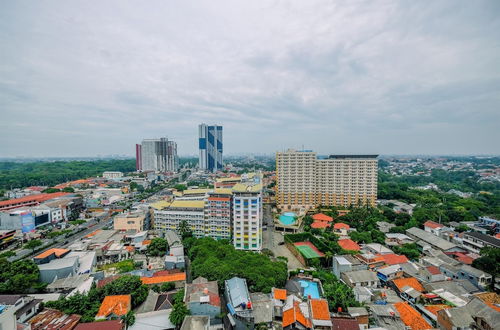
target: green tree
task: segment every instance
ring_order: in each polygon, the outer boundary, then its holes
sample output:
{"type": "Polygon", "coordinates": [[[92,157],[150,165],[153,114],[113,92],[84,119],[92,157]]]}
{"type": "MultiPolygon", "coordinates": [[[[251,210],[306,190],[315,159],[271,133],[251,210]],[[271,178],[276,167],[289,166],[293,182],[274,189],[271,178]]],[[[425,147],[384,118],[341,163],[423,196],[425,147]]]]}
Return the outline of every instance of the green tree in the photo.
{"type": "Polygon", "coordinates": [[[183,240],[184,239],[192,236],[192,232],[187,221],[183,219],[179,225],[179,232],[181,235],[183,240]]]}
{"type": "Polygon", "coordinates": [[[131,326],[135,323],[135,316],[132,310],[130,310],[123,316],[121,318],[124,322],[127,328],[131,326]]]}
{"type": "Polygon", "coordinates": [[[23,246],[27,249],[30,249],[34,251],[37,247],[39,247],[43,245],[42,241],[38,239],[34,239],[29,241],[23,246]]]}
{"type": "Polygon", "coordinates": [[[190,315],[190,312],[186,305],[182,302],[179,302],[174,304],[172,311],[170,314],[169,319],[177,328],[181,326],[184,319],[187,315],[190,315]]]}
{"type": "Polygon", "coordinates": [[[147,250],[147,254],[151,256],[164,256],[167,252],[168,248],[168,244],[166,240],[162,238],[153,238],[150,244],[148,245],[147,250]]]}
{"type": "Polygon", "coordinates": [[[177,190],[182,192],[183,191],[187,189],[187,186],[183,184],[177,184],[173,187],[177,190]]]}
{"type": "Polygon", "coordinates": [[[4,294],[15,293],[26,293],[31,288],[33,288],[37,285],[39,276],[39,270],[36,264],[30,260],[21,260],[13,262],[9,262],[4,258],[0,258],[0,293],[4,294]]]}
{"type": "Polygon", "coordinates": [[[48,188],[42,191],[44,193],[52,193],[59,192],[62,190],[55,188],[48,188]]]}
{"type": "Polygon", "coordinates": [[[495,280],[500,274],[500,248],[495,248],[487,247],[482,249],[480,253],[481,257],[478,258],[473,261],[472,266],[483,271],[488,273],[492,275],[492,289],[494,288],[495,280]]]}
{"type": "Polygon", "coordinates": [[[63,192],[72,193],[76,192],[75,191],[74,188],[70,187],[66,187],[62,189],[63,192]]]}

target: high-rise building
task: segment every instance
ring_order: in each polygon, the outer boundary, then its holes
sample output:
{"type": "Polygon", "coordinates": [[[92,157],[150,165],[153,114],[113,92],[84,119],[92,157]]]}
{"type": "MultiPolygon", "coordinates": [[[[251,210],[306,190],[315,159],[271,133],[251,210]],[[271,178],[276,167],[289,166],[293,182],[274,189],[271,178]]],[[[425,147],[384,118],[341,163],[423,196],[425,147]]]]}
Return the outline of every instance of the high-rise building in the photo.
{"type": "Polygon", "coordinates": [[[177,152],[177,143],[166,138],[161,138],[159,139],[144,139],[141,145],[136,145],[136,166],[138,170],[143,171],[175,172],[177,171],[179,166],[177,152]]]}
{"type": "Polygon", "coordinates": [[[141,171],[142,169],[142,145],[140,144],[136,144],[136,169],[137,171],[141,171]]]}
{"type": "Polygon", "coordinates": [[[199,124],[199,168],[203,170],[214,172],[221,170],[223,167],[223,127],[217,125],[209,126],[205,124],[199,124]]]}
{"type": "Polygon", "coordinates": [[[262,249],[262,222],[263,218],[262,201],[262,190],[261,175],[253,175],[251,178],[243,179],[241,183],[235,184],[232,189],[233,193],[233,244],[236,249],[244,250],[259,251],[262,249]]]}
{"type": "Polygon", "coordinates": [[[279,208],[283,209],[312,208],[321,205],[332,205],[345,206],[363,204],[375,205],[377,194],[378,164],[377,155],[331,155],[327,158],[318,158],[314,151],[303,151],[287,150],[289,151],[276,153],[276,202],[279,208]]]}

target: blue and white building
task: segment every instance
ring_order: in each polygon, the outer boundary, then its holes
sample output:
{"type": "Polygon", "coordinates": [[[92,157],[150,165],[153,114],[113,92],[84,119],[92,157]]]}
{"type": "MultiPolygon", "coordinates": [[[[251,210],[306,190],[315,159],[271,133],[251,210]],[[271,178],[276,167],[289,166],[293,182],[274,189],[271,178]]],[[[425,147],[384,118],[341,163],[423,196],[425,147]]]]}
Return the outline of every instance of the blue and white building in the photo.
{"type": "Polygon", "coordinates": [[[199,169],[213,172],[217,172],[223,168],[223,130],[222,126],[216,125],[209,126],[205,124],[199,124],[199,169]]]}

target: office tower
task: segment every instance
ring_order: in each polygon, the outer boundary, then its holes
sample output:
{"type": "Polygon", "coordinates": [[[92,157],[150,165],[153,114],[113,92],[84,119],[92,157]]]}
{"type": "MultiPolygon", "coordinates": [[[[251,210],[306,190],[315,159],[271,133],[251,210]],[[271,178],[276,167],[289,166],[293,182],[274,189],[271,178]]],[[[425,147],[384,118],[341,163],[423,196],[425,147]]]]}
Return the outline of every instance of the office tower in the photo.
{"type": "Polygon", "coordinates": [[[136,164],[140,163],[140,170],[145,171],[174,172],[177,171],[179,166],[177,152],[177,144],[173,141],[169,140],[166,138],[162,138],[158,139],[144,139],[139,148],[136,144],[136,164]]]}
{"type": "Polygon", "coordinates": [[[223,145],[222,126],[215,125],[211,126],[204,124],[199,124],[199,168],[203,170],[214,172],[221,170],[223,167],[223,145]]]}
{"type": "Polygon", "coordinates": [[[262,201],[262,190],[261,175],[256,175],[243,182],[235,184],[232,189],[233,195],[233,244],[236,249],[258,251],[262,250],[262,222],[263,218],[262,201]]]}
{"type": "Polygon", "coordinates": [[[377,155],[332,155],[324,159],[318,159],[316,153],[311,151],[303,151],[287,150],[289,151],[276,153],[276,201],[279,208],[284,209],[310,208],[322,205],[332,205],[345,206],[363,204],[375,205],[377,194],[378,164],[377,155]]]}
{"type": "Polygon", "coordinates": [[[142,149],[141,151],[142,145],[140,144],[136,144],[136,169],[137,171],[141,171],[142,169],[142,149]]]}

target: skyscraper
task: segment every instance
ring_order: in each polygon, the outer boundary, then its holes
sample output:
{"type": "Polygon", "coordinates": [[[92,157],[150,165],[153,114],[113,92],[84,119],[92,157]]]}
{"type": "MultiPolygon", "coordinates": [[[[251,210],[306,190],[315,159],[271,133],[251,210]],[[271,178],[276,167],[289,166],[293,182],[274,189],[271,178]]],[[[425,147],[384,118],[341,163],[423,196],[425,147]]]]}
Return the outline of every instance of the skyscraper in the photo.
{"type": "Polygon", "coordinates": [[[215,125],[211,126],[204,124],[199,124],[199,168],[203,170],[214,172],[221,170],[223,167],[223,143],[222,126],[215,125]]]}
{"type": "Polygon", "coordinates": [[[159,139],[144,139],[140,145],[136,145],[136,166],[138,170],[145,171],[173,172],[177,171],[179,166],[177,152],[177,143],[166,138],[161,138],[159,139]]]}

